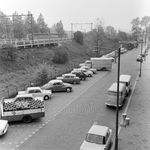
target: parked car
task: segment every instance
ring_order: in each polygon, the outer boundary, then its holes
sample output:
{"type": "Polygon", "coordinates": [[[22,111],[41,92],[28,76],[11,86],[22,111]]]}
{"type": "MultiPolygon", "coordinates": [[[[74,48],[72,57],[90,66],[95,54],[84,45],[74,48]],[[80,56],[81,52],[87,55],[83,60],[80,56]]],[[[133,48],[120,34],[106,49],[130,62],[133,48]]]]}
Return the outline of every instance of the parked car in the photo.
{"type": "Polygon", "coordinates": [[[131,84],[131,76],[130,75],[122,74],[120,76],[120,81],[119,79],[120,83],[124,83],[126,86],[126,96],[128,96],[130,94],[132,85],[131,84]]]}
{"type": "Polygon", "coordinates": [[[0,120],[0,136],[6,133],[9,126],[8,121],[9,120],[0,120]]]}
{"type": "Polygon", "coordinates": [[[85,139],[80,148],[80,150],[108,150],[110,147],[112,141],[113,133],[112,135],[112,130],[105,126],[102,126],[100,125],[95,124],[93,125],[92,126],[88,132],[85,139]]]}
{"type": "Polygon", "coordinates": [[[93,76],[93,72],[92,71],[81,68],[78,68],[73,70],[74,71],[79,70],[80,71],[87,75],[88,77],[92,77],[93,76]]]}
{"type": "Polygon", "coordinates": [[[97,71],[95,68],[91,68],[87,66],[82,66],[81,68],[94,72],[92,73],[95,74],[97,73],[97,71]]]}
{"type": "Polygon", "coordinates": [[[75,75],[76,74],[70,74],[72,73],[68,74],[64,74],[60,77],[58,77],[55,79],[61,80],[66,83],[79,84],[80,82],[80,78],[75,75]]]}
{"type": "Polygon", "coordinates": [[[24,91],[19,91],[18,94],[31,94],[35,97],[43,97],[43,100],[49,100],[50,99],[52,95],[52,91],[50,90],[46,90],[42,89],[39,87],[29,87],[24,91]]]}
{"type": "Polygon", "coordinates": [[[82,80],[86,80],[87,76],[84,72],[82,72],[79,70],[75,70],[70,72],[73,74],[74,74],[82,80]]]}
{"type": "Polygon", "coordinates": [[[56,80],[51,80],[46,84],[41,87],[43,89],[47,90],[51,90],[53,92],[59,92],[63,91],[70,92],[72,91],[72,87],[71,84],[67,83],[65,83],[61,80],[55,79],[56,80]]]}

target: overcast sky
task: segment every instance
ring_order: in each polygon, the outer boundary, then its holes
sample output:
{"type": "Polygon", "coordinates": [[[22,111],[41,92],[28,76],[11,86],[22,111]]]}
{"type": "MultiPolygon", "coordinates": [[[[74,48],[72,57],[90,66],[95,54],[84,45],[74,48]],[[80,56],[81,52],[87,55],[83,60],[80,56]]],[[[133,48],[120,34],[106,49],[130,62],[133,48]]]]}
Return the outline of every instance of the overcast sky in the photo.
{"type": "Polygon", "coordinates": [[[84,25],[79,25],[73,26],[74,30],[83,30],[85,31],[89,29],[90,30],[91,23],[93,23],[93,27],[98,18],[100,18],[100,20],[104,20],[106,26],[110,25],[117,29],[125,30],[127,31],[131,30],[131,22],[134,18],[138,17],[141,18],[145,16],[150,16],[150,0],[0,0],[0,9],[4,14],[8,15],[12,15],[16,10],[18,14],[26,14],[29,10],[37,20],[38,15],[41,13],[49,27],[50,27],[54,24],[62,20],[63,25],[65,30],[71,30],[71,23],[90,23],[90,24],[84,25]]]}

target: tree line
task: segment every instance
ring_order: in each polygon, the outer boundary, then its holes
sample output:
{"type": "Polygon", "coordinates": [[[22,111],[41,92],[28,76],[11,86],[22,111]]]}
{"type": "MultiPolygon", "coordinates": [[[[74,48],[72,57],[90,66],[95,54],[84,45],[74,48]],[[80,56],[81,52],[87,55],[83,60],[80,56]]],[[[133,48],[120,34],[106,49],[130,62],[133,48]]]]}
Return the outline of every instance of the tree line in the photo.
{"type": "MultiPolygon", "coordinates": [[[[51,30],[48,26],[44,19],[43,15],[40,13],[36,21],[34,17],[29,10],[27,13],[28,14],[21,14],[21,15],[16,12],[9,16],[5,14],[1,11],[0,12],[0,39],[10,39],[15,38],[19,39],[26,38],[27,36],[27,34],[37,33],[41,33],[50,34],[51,30]]],[[[65,33],[63,26],[63,24],[61,20],[59,22],[55,24],[51,27],[56,33],[63,34],[65,33]]]]}

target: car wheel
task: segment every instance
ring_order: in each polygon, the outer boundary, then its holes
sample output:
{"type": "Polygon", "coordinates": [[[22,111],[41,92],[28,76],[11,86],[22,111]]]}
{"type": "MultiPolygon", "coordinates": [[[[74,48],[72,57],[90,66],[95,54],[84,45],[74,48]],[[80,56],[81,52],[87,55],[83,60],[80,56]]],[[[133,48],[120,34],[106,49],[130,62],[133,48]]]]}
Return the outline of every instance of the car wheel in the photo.
{"type": "Polygon", "coordinates": [[[89,73],[88,77],[92,77],[91,73],[90,75],[89,73]]]}
{"type": "Polygon", "coordinates": [[[104,67],[103,66],[102,71],[106,71],[106,68],[104,67]]]}
{"type": "Polygon", "coordinates": [[[51,98],[47,95],[45,95],[44,98],[44,100],[49,100],[51,98]]]}
{"type": "Polygon", "coordinates": [[[66,88],[67,93],[68,92],[71,92],[71,88],[66,88]]]}
{"type": "Polygon", "coordinates": [[[27,115],[23,117],[22,121],[25,123],[30,123],[32,121],[32,117],[29,115],[27,115]]]}
{"type": "Polygon", "coordinates": [[[75,81],[73,81],[73,84],[77,84],[77,82],[75,81]]]}

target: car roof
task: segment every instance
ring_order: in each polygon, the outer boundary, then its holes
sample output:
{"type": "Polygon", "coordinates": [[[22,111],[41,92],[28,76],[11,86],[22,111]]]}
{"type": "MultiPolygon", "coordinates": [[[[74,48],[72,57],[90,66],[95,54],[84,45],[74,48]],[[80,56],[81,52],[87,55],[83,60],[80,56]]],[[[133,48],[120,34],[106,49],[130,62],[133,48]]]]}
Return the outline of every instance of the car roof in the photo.
{"type": "Polygon", "coordinates": [[[93,134],[104,136],[105,136],[107,131],[109,128],[105,126],[97,125],[92,125],[92,126],[88,132],[88,133],[93,134]]]}
{"type": "MultiPolygon", "coordinates": [[[[108,90],[108,91],[117,92],[117,83],[113,83],[108,90]]],[[[122,92],[125,87],[125,84],[121,83],[119,83],[119,92],[122,92]]]]}
{"type": "Polygon", "coordinates": [[[53,83],[60,82],[62,83],[62,80],[54,79],[55,80],[50,80],[49,83],[53,83]]]}
{"type": "Polygon", "coordinates": [[[125,82],[129,82],[131,80],[131,76],[129,75],[122,74],[121,76],[120,74],[120,81],[125,82]]]}
{"type": "Polygon", "coordinates": [[[31,94],[19,94],[15,97],[19,98],[17,97],[33,97],[33,95],[31,94]]]}
{"type": "Polygon", "coordinates": [[[41,89],[40,87],[29,87],[26,89],[30,90],[41,89]]]}
{"type": "Polygon", "coordinates": [[[61,76],[68,76],[66,75],[71,76],[76,76],[74,74],[68,73],[69,74],[64,74],[61,76]]]}

